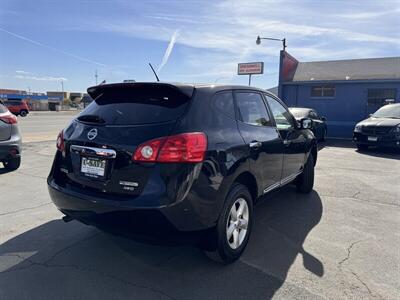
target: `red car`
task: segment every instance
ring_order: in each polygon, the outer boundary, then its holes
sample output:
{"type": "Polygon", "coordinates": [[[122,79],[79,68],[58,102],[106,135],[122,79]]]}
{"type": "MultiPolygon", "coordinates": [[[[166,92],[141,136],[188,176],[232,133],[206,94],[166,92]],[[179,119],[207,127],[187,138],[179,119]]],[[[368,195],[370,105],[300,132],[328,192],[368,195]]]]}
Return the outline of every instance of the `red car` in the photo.
{"type": "Polygon", "coordinates": [[[19,99],[8,99],[7,101],[3,101],[3,104],[7,107],[9,111],[15,115],[19,115],[23,117],[27,116],[29,112],[29,108],[27,103],[26,102],[26,101],[19,99]]]}

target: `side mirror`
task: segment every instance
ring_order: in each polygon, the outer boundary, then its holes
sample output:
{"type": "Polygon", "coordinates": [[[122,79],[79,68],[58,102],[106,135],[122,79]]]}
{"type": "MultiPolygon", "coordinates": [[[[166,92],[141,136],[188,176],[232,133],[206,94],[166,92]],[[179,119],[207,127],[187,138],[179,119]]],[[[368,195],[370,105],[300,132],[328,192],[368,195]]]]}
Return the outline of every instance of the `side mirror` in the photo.
{"type": "Polygon", "coordinates": [[[311,129],[313,124],[313,121],[311,119],[307,118],[304,118],[300,120],[300,128],[303,129],[311,129]]]}
{"type": "Polygon", "coordinates": [[[323,121],[326,121],[326,117],[321,117],[322,122],[323,121]]]}

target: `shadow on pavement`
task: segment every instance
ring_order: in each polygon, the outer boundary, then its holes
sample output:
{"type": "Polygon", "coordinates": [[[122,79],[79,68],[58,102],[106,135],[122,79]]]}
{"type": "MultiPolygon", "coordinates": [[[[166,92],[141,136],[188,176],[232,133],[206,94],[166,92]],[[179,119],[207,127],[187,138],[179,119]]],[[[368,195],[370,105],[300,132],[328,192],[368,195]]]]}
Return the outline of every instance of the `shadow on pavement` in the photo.
{"type": "Polygon", "coordinates": [[[350,139],[336,139],[332,138],[330,139],[328,138],[326,142],[326,146],[329,147],[333,147],[350,148],[356,148],[355,143],[350,139]]]}
{"type": "MultiPolygon", "coordinates": [[[[304,268],[318,276],[323,276],[324,272],[322,263],[310,253],[304,249],[303,244],[308,234],[319,222],[323,211],[321,200],[316,192],[306,195],[297,194],[291,185],[265,198],[255,208],[255,225],[248,247],[241,259],[232,265],[222,266],[208,259],[201,251],[191,247],[165,247],[140,244],[130,240],[109,235],[76,222],[66,224],[59,220],[51,221],[19,235],[0,245],[0,299],[197,299],[270,299],[279,289],[285,281],[288,271],[298,255],[302,256],[304,268]]],[[[307,290],[288,284],[298,297],[307,298],[313,296],[307,290]]]]}
{"type": "MultiPolygon", "coordinates": [[[[0,175],[5,174],[12,172],[14,171],[12,170],[10,170],[5,168],[1,166],[0,167],[0,175]]],[[[0,163],[1,165],[1,161],[0,163]]]]}
{"type": "Polygon", "coordinates": [[[368,148],[367,150],[359,151],[361,150],[356,150],[359,154],[364,155],[370,156],[384,158],[400,160],[400,149],[386,148],[380,148],[374,147],[372,148],[368,148]]]}

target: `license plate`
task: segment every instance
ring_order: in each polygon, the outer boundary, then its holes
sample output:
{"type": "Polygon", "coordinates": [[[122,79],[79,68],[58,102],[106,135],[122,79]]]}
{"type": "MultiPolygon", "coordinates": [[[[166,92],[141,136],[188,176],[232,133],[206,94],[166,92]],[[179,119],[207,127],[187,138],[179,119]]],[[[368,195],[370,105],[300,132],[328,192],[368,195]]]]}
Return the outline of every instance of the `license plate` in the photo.
{"type": "Polygon", "coordinates": [[[91,158],[82,157],[81,166],[81,172],[86,176],[98,178],[96,177],[104,177],[105,174],[106,160],[95,159],[91,158]]]}
{"type": "Polygon", "coordinates": [[[377,137],[368,136],[368,141],[376,142],[377,141],[377,137]]]}

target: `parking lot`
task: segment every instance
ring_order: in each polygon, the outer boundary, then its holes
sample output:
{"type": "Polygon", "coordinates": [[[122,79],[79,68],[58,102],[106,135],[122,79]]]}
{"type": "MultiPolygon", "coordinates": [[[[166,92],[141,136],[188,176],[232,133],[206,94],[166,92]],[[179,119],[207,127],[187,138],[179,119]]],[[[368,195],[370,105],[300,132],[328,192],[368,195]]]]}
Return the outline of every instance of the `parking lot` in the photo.
{"type": "Polygon", "coordinates": [[[22,166],[18,171],[7,173],[0,166],[0,299],[271,299],[400,299],[400,210],[400,158],[398,154],[385,151],[357,152],[350,142],[327,142],[319,152],[314,190],[310,195],[297,194],[295,188],[290,185],[262,199],[255,212],[255,226],[248,246],[243,256],[235,264],[223,266],[211,261],[198,249],[190,247],[166,247],[141,244],[105,233],[77,222],[63,223],[60,214],[52,204],[47,192],[46,179],[52,163],[57,133],[74,116],[74,112],[62,113],[51,112],[34,114],[19,120],[24,142],[22,166]]]}

